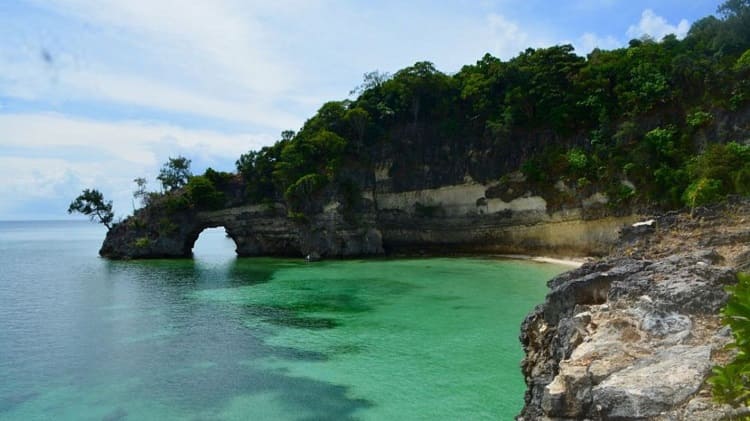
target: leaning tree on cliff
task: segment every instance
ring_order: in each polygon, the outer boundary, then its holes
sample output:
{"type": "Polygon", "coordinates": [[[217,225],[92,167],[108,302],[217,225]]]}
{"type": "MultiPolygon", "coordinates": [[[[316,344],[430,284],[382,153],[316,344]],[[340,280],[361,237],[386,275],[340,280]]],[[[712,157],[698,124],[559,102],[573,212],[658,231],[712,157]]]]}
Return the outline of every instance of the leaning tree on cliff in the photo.
{"type": "Polygon", "coordinates": [[[68,209],[68,213],[78,212],[88,216],[92,221],[96,220],[106,226],[108,230],[112,228],[112,222],[114,218],[114,214],[112,210],[112,201],[106,201],[105,203],[102,193],[95,189],[84,189],[82,193],[72,201],[68,209]]]}

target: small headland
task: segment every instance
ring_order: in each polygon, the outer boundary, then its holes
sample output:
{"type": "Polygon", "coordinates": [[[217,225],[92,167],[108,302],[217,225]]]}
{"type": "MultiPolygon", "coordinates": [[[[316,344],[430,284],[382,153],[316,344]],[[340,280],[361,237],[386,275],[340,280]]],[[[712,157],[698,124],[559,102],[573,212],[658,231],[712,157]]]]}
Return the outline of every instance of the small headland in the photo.
{"type": "Polygon", "coordinates": [[[545,301],[528,315],[522,326],[521,339],[526,355],[522,365],[527,384],[526,403],[519,420],[555,419],[560,420],[589,419],[647,420],[720,420],[729,413],[731,408],[714,403],[706,381],[713,366],[726,362],[733,354],[725,348],[731,339],[730,330],[722,325],[719,314],[728,297],[725,288],[735,283],[737,272],[750,269],[750,203],[748,199],[731,198],[723,204],[697,209],[693,214],[673,212],[623,230],[619,241],[610,255],[549,280],[550,291],[545,301]]]}

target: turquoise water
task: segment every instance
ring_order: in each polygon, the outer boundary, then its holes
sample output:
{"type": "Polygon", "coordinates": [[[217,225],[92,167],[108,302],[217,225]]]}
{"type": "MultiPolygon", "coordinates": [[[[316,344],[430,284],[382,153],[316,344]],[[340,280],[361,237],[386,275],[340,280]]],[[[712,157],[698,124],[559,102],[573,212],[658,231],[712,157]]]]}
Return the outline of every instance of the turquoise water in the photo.
{"type": "Polygon", "coordinates": [[[545,281],[565,268],[555,265],[476,258],[448,258],[306,262],[288,259],[236,259],[233,254],[234,244],[219,231],[205,231],[197,243],[193,260],[114,262],[96,257],[104,232],[100,226],[86,223],[36,222],[32,223],[0,222],[0,420],[310,420],[511,419],[521,409],[524,387],[518,364],[523,355],[517,338],[522,317],[545,296],[545,281]]]}

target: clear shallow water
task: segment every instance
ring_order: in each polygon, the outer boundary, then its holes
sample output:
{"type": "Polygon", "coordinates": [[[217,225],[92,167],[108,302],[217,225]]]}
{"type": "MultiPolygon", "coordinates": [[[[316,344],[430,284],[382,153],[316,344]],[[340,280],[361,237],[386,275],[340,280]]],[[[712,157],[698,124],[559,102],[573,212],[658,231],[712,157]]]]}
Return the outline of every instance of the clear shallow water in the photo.
{"type": "Polygon", "coordinates": [[[276,420],[511,419],[521,409],[524,386],[518,366],[522,353],[517,339],[521,318],[545,296],[545,281],[565,268],[553,265],[476,258],[331,261],[307,264],[300,260],[234,258],[234,244],[219,231],[205,231],[197,243],[193,260],[113,262],[96,257],[105,230],[89,223],[34,222],[30,223],[0,222],[0,419],[114,420],[200,420],[267,419],[276,420]]]}

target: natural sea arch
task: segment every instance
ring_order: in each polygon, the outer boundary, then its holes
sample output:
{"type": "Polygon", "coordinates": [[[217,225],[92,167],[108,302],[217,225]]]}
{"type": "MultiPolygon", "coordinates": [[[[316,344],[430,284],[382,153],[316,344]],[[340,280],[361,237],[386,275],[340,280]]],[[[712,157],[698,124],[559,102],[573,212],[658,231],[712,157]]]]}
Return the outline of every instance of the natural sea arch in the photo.
{"type": "Polygon", "coordinates": [[[209,212],[186,213],[181,215],[176,215],[175,222],[179,228],[168,235],[164,236],[165,241],[173,243],[174,253],[186,257],[192,256],[195,244],[201,234],[208,229],[223,227],[227,235],[234,243],[234,251],[237,256],[272,256],[301,257],[299,242],[297,235],[298,230],[283,214],[272,208],[256,206],[248,206],[209,212]]]}
{"type": "Polygon", "coordinates": [[[216,257],[220,256],[224,258],[233,257],[237,257],[237,245],[236,241],[224,226],[209,227],[202,230],[192,242],[191,253],[193,257],[199,257],[209,255],[216,257]]]}

